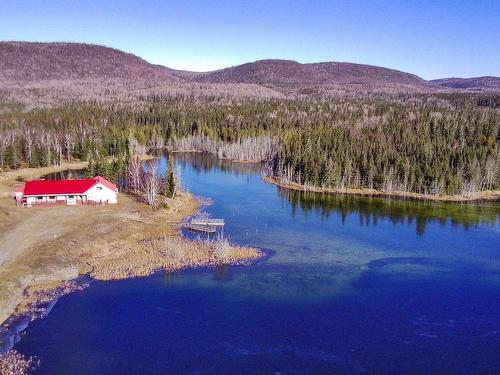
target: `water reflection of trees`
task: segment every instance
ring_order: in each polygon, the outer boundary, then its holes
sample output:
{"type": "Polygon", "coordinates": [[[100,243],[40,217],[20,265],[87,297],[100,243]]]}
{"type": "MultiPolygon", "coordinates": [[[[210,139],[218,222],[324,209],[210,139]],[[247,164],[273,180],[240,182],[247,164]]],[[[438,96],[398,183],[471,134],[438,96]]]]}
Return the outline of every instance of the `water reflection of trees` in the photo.
{"type": "Polygon", "coordinates": [[[466,229],[482,224],[496,225],[500,217],[500,204],[496,202],[457,204],[459,203],[448,203],[430,202],[390,198],[353,196],[310,193],[281,188],[277,188],[279,196],[290,204],[293,217],[299,209],[305,215],[312,212],[326,218],[333,214],[340,216],[344,224],[349,214],[354,214],[360,217],[360,225],[376,225],[380,219],[389,220],[394,224],[411,223],[415,222],[417,235],[423,235],[428,223],[436,221],[442,225],[449,223],[453,226],[460,225],[466,229]]]}
{"type": "MultiPolygon", "coordinates": [[[[500,219],[500,202],[470,203],[443,203],[391,198],[351,196],[302,192],[278,187],[277,190],[280,197],[291,205],[292,216],[295,216],[299,210],[306,215],[313,212],[326,219],[332,214],[340,216],[344,224],[349,214],[356,214],[360,220],[360,225],[376,225],[380,219],[389,220],[395,224],[410,223],[415,222],[417,235],[423,235],[429,222],[437,222],[443,225],[449,223],[453,226],[461,226],[466,229],[473,228],[480,224],[496,225],[500,219]]],[[[199,174],[214,171],[220,171],[224,173],[261,175],[262,169],[260,165],[238,163],[219,159],[216,155],[193,153],[175,153],[176,165],[183,169],[190,168],[199,174]]],[[[43,176],[48,179],[82,178],[83,171],[65,171],[43,176]]],[[[150,163],[159,163],[159,168],[164,169],[166,165],[165,156],[163,159],[150,161],[150,163]]],[[[159,173],[163,173],[161,169],[159,173]]]]}
{"type": "Polygon", "coordinates": [[[84,170],[74,170],[66,169],[60,171],[45,175],[41,177],[41,179],[48,180],[54,180],[73,179],[79,179],[84,177],[84,170]]]}
{"type": "Polygon", "coordinates": [[[195,153],[176,153],[175,156],[176,164],[184,169],[189,166],[198,174],[215,170],[226,173],[243,174],[260,174],[261,172],[260,164],[253,164],[234,162],[229,160],[219,159],[216,155],[195,153]]]}

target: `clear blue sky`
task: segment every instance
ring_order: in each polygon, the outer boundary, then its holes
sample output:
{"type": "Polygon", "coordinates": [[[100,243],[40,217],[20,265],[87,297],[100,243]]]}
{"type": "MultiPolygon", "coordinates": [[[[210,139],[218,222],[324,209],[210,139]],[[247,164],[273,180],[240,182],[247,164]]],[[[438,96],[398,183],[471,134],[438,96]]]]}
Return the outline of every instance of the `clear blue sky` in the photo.
{"type": "Polygon", "coordinates": [[[195,0],[135,1],[131,0],[73,1],[0,0],[0,40],[51,41],[68,41],[94,43],[114,47],[140,56],[151,62],[175,68],[197,70],[210,70],[265,58],[293,59],[302,62],[335,61],[357,62],[395,68],[416,74],[427,79],[452,76],[500,75],[500,0],[417,1],[391,0],[342,1],[224,0],[195,0]]]}

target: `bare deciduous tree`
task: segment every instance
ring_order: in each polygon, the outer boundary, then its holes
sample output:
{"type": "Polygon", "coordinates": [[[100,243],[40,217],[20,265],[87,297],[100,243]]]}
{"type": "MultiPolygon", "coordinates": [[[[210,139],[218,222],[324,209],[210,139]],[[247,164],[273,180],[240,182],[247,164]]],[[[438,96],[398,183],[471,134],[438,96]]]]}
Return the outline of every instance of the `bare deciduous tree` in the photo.
{"type": "Polygon", "coordinates": [[[3,167],[4,165],[5,152],[8,144],[8,138],[6,134],[4,134],[0,133],[0,167],[3,167]]]}
{"type": "Polygon", "coordinates": [[[128,188],[136,194],[140,192],[141,188],[141,180],[143,173],[143,167],[141,162],[138,156],[134,156],[131,160],[128,166],[127,171],[128,188]]]}
{"type": "Polygon", "coordinates": [[[484,178],[485,182],[485,188],[489,190],[491,190],[494,184],[494,182],[500,172],[500,164],[496,158],[492,156],[487,159],[485,167],[485,174],[484,178]]]}
{"type": "Polygon", "coordinates": [[[52,160],[52,134],[48,131],[44,131],[39,137],[39,143],[45,150],[45,158],[47,162],[47,164],[50,164],[52,160]]]}
{"type": "Polygon", "coordinates": [[[156,174],[156,166],[153,166],[149,172],[143,174],[141,186],[142,193],[145,201],[149,206],[153,207],[157,205],[159,196],[161,189],[161,182],[159,178],[156,174]]]}
{"type": "Polygon", "coordinates": [[[275,155],[278,149],[278,141],[274,138],[265,136],[257,137],[248,137],[232,143],[214,140],[207,136],[195,135],[197,136],[190,136],[175,140],[173,145],[176,150],[183,151],[194,151],[205,152],[215,154],[222,159],[226,159],[256,162],[266,162],[271,160],[275,155]]]}
{"type": "Polygon", "coordinates": [[[56,160],[57,165],[61,165],[62,161],[62,148],[61,138],[60,134],[56,133],[53,133],[52,138],[52,146],[55,151],[57,158],[57,162],[56,160]]]}
{"type": "Polygon", "coordinates": [[[22,130],[22,134],[24,138],[25,142],[25,157],[29,164],[33,163],[32,162],[33,155],[33,151],[35,140],[35,133],[34,129],[29,127],[24,124],[23,123],[22,130]]]}
{"type": "Polygon", "coordinates": [[[72,135],[68,133],[65,133],[63,137],[64,146],[65,156],[66,160],[70,160],[71,156],[72,148],[73,150],[74,141],[72,135]]]}

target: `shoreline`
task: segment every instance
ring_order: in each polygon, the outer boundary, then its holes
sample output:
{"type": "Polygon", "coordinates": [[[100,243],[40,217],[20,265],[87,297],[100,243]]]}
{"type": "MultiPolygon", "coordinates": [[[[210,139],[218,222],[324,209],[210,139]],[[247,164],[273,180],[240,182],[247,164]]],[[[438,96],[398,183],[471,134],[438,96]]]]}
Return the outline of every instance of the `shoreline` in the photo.
{"type": "Polygon", "coordinates": [[[486,200],[491,201],[496,201],[500,200],[500,191],[486,191],[474,193],[469,197],[460,195],[434,195],[408,192],[396,191],[389,192],[375,189],[351,189],[347,188],[343,189],[338,189],[315,187],[307,187],[301,184],[293,182],[283,182],[274,177],[268,176],[263,176],[261,179],[267,183],[275,185],[279,187],[304,192],[321,193],[335,195],[340,195],[363,196],[389,197],[401,199],[408,199],[426,201],[460,203],[474,202],[486,200]]]}
{"type": "MultiPolygon", "coordinates": [[[[463,203],[483,201],[500,201],[500,190],[496,190],[482,191],[473,193],[469,196],[459,195],[438,195],[399,191],[386,191],[374,189],[356,189],[348,188],[340,189],[326,188],[311,186],[306,186],[298,183],[281,181],[274,177],[270,176],[262,176],[262,180],[266,182],[280,187],[298,191],[329,194],[334,195],[367,196],[417,200],[424,201],[459,203],[463,203]]],[[[232,159],[230,158],[221,158],[216,154],[205,151],[191,150],[173,150],[172,153],[197,153],[214,155],[220,160],[229,161],[234,163],[254,165],[263,163],[259,161],[232,159]]]]}
{"type": "MultiPolygon", "coordinates": [[[[60,289],[64,290],[63,296],[73,291],[71,283],[76,279],[87,276],[94,280],[108,281],[148,276],[160,272],[173,272],[188,268],[209,267],[224,265],[233,265],[246,264],[263,257],[264,253],[256,248],[226,244],[226,253],[223,258],[218,258],[216,253],[218,244],[214,242],[202,242],[188,239],[183,236],[178,226],[186,218],[196,213],[199,209],[199,201],[189,193],[181,192],[181,196],[176,204],[165,210],[153,211],[141,203],[151,215],[149,223],[137,218],[135,222],[149,226],[150,232],[135,231],[128,233],[130,238],[121,238],[123,242],[106,241],[83,249],[79,259],[78,272],[73,275],[76,277],[59,278],[57,272],[51,280],[33,282],[22,290],[22,298],[0,326],[14,316],[21,316],[37,309],[36,305],[46,303],[47,296],[57,294],[60,289]],[[165,219],[172,213],[176,213],[175,217],[165,225],[171,229],[165,229],[156,219],[165,219]]],[[[120,198],[124,200],[123,193],[120,198]]],[[[46,208],[36,209],[42,211],[46,208]]]]}
{"type": "MultiPolygon", "coordinates": [[[[183,220],[199,211],[200,201],[190,194],[182,190],[177,197],[169,202],[169,208],[154,210],[125,193],[119,193],[119,204],[94,207],[40,207],[27,209],[14,206],[10,196],[16,185],[22,184],[22,179],[38,178],[46,174],[68,169],[83,169],[86,162],[64,163],[61,167],[27,168],[7,172],[0,176],[0,249],[8,255],[0,264],[0,328],[6,331],[12,323],[26,317],[30,320],[43,318],[45,313],[44,306],[62,296],[84,287],[75,281],[83,276],[98,280],[116,280],[137,277],[143,277],[162,272],[172,272],[188,268],[211,267],[230,265],[247,264],[264,256],[261,250],[249,247],[232,245],[226,242],[222,244],[192,241],[183,237],[179,225],[183,220]]],[[[20,360],[16,353],[8,355],[0,354],[0,365],[5,358],[20,360]]]]}

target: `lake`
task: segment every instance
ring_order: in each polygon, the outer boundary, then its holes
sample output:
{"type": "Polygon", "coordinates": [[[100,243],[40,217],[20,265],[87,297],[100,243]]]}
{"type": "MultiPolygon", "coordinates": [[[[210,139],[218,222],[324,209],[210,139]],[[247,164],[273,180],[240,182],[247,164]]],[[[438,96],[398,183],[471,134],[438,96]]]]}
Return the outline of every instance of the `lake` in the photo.
{"type": "MultiPolygon", "coordinates": [[[[213,203],[202,210],[226,220],[225,234],[232,242],[259,247],[266,251],[266,258],[249,266],[234,266],[215,269],[199,269],[113,282],[92,282],[89,288],[61,298],[46,319],[31,323],[15,349],[24,354],[40,357],[40,374],[162,374],[169,373],[208,374],[291,374],[420,373],[489,374],[500,373],[500,206],[497,201],[478,204],[446,204],[393,199],[309,194],[286,190],[261,181],[259,167],[219,160],[209,155],[176,154],[176,165],[181,171],[184,187],[194,194],[212,199],[213,203]]],[[[162,157],[159,170],[165,171],[167,161],[162,157]]]]}

